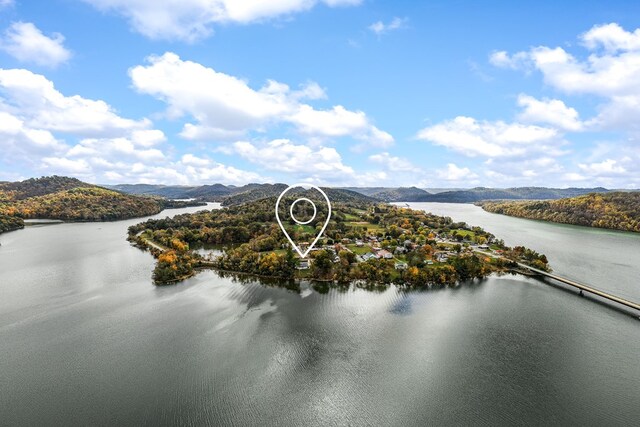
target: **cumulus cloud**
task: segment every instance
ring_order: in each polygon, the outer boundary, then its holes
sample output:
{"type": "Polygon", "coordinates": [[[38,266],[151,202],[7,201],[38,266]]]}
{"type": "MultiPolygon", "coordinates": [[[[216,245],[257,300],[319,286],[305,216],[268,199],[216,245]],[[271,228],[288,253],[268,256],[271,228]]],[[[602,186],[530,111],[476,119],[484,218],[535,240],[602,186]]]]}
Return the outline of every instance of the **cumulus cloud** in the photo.
{"type": "Polygon", "coordinates": [[[216,182],[239,185],[257,181],[265,181],[269,179],[255,172],[243,170],[192,154],[185,154],[177,161],[171,159],[161,150],[141,147],[131,139],[125,138],[113,139],[86,139],[62,152],[57,156],[43,157],[40,167],[44,172],[85,177],[93,182],[108,183],[119,183],[180,184],[198,184],[216,182]]]}
{"type": "Polygon", "coordinates": [[[618,23],[610,23],[603,25],[595,26],[584,34],[582,35],[581,39],[584,45],[589,49],[594,50],[601,47],[610,52],[622,51],[623,50],[629,51],[636,50],[640,50],[640,28],[632,32],[625,31],[618,23]]]}
{"type": "Polygon", "coordinates": [[[417,138],[438,145],[446,147],[469,157],[486,157],[490,158],[527,156],[534,152],[559,153],[558,147],[562,142],[558,131],[552,128],[516,123],[506,123],[502,121],[479,121],[470,117],[459,116],[454,119],[424,128],[418,133],[417,138]]]}
{"type": "Polygon", "coordinates": [[[521,94],[518,98],[518,105],[524,108],[518,118],[522,121],[526,122],[547,124],[552,125],[566,131],[579,131],[583,129],[583,124],[579,118],[579,113],[573,108],[567,107],[563,101],[555,99],[547,99],[539,100],[531,96],[521,94]]]}
{"type": "Polygon", "coordinates": [[[464,183],[474,185],[477,181],[478,175],[466,167],[459,167],[452,163],[448,163],[446,168],[436,171],[437,176],[441,179],[448,181],[452,181],[457,182],[462,184],[464,183]]]}
{"type": "Polygon", "coordinates": [[[378,21],[370,25],[368,29],[373,32],[377,35],[382,35],[391,31],[401,29],[405,27],[408,20],[405,18],[394,17],[390,22],[386,23],[382,21],[378,21]]]}
{"type": "Polygon", "coordinates": [[[188,41],[194,41],[208,36],[212,33],[214,24],[236,23],[245,24],[290,15],[311,9],[318,4],[323,4],[330,7],[347,6],[352,6],[360,4],[362,0],[271,0],[267,1],[207,0],[156,1],[140,0],[83,0],[98,9],[104,11],[113,11],[123,16],[127,19],[134,30],[152,39],[178,39],[188,41]]]}
{"type": "Polygon", "coordinates": [[[252,163],[257,164],[269,170],[291,173],[297,176],[312,176],[316,178],[320,177],[327,181],[343,181],[347,177],[354,177],[354,169],[344,164],[341,156],[334,147],[319,147],[313,148],[303,144],[296,144],[286,139],[278,139],[265,143],[240,141],[233,144],[235,153],[252,163]]]}
{"type": "Polygon", "coordinates": [[[582,59],[568,52],[563,47],[554,47],[540,46],[510,55],[506,52],[494,52],[489,59],[494,65],[512,68],[521,68],[524,63],[541,72],[546,83],[556,89],[569,94],[591,95],[603,98],[597,116],[587,121],[594,129],[613,130],[626,129],[636,131],[640,130],[637,118],[640,113],[640,28],[633,31],[627,31],[615,23],[595,26],[578,38],[588,52],[588,56],[582,59]]]}
{"type": "Polygon", "coordinates": [[[55,89],[54,84],[43,76],[24,69],[0,69],[0,110],[15,115],[30,128],[63,132],[81,136],[107,136],[120,134],[124,131],[147,128],[151,125],[147,119],[138,121],[120,117],[111,106],[101,100],[91,100],[78,95],[66,96],[55,89]]]}
{"type": "Polygon", "coordinates": [[[387,152],[376,154],[369,156],[369,160],[373,162],[381,165],[385,168],[391,171],[398,172],[417,172],[421,171],[408,160],[402,157],[394,156],[387,152]]]}
{"type": "Polygon", "coordinates": [[[49,37],[43,34],[33,23],[23,22],[15,22],[5,31],[0,41],[0,48],[20,61],[54,68],[68,61],[71,57],[71,53],[64,45],[65,37],[58,33],[54,33],[49,37]]]}
{"type": "Polygon", "coordinates": [[[592,176],[614,176],[627,173],[627,170],[615,160],[611,159],[607,159],[601,162],[586,164],[580,164],[579,166],[582,171],[592,176]]]}
{"type": "Polygon", "coordinates": [[[339,105],[326,110],[320,110],[300,101],[304,99],[316,99],[326,97],[326,93],[315,83],[308,83],[298,91],[292,91],[288,85],[270,79],[264,86],[256,90],[237,77],[225,74],[191,61],[184,61],[172,52],[161,55],[148,58],[149,65],[133,67],[129,73],[135,88],[140,92],[156,97],[167,104],[167,114],[172,117],[191,116],[196,122],[184,124],[181,136],[188,139],[211,139],[215,140],[234,139],[251,130],[259,131],[270,125],[287,124],[294,126],[299,132],[311,137],[350,137],[377,146],[390,146],[394,137],[374,126],[364,112],[349,110],[339,105]]]}
{"type": "Polygon", "coordinates": [[[60,141],[50,132],[46,130],[29,127],[25,122],[18,117],[6,111],[0,111],[0,147],[2,150],[4,160],[9,161],[13,161],[19,159],[28,163],[32,163],[34,158],[53,153],[57,153],[63,151],[66,147],[64,143],[60,141]]]}
{"type": "Polygon", "coordinates": [[[495,51],[490,54],[489,58],[489,62],[493,65],[500,68],[515,69],[526,69],[530,64],[529,59],[529,55],[525,52],[519,52],[513,55],[509,55],[506,51],[495,51]]]}

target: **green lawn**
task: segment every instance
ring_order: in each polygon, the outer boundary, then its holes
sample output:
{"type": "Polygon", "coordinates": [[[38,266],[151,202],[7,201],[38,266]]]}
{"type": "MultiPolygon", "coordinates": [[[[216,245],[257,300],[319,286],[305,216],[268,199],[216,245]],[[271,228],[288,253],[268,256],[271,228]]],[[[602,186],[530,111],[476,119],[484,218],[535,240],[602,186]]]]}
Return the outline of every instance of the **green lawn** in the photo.
{"type": "Polygon", "coordinates": [[[354,244],[349,244],[351,245],[346,245],[351,251],[358,255],[361,255],[372,252],[371,247],[367,245],[365,245],[361,247],[359,247],[354,244]]]}
{"type": "Polygon", "coordinates": [[[286,228],[289,231],[293,230],[296,233],[308,233],[313,235],[317,234],[315,228],[310,225],[303,225],[297,224],[295,225],[287,225],[286,228]]]}
{"type": "Polygon", "coordinates": [[[458,235],[462,235],[463,237],[467,237],[471,238],[475,237],[475,232],[468,230],[461,229],[457,229],[455,230],[451,230],[453,231],[451,232],[456,231],[458,235]]]}
{"type": "Polygon", "coordinates": [[[361,228],[363,227],[372,232],[376,232],[384,229],[383,227],[377,224],[373,224],[365,221],[354,221],[350,222],[345,222],[345,225],[349,227],[357,228],[361,228]]]}
{"type": "Polygon", "coordinates": [[[361,218],[355,215],[351,214],[346,213],[348,214],[345,214],[345,220],[348,221],[359,221],[360,219],[361,218]]]}

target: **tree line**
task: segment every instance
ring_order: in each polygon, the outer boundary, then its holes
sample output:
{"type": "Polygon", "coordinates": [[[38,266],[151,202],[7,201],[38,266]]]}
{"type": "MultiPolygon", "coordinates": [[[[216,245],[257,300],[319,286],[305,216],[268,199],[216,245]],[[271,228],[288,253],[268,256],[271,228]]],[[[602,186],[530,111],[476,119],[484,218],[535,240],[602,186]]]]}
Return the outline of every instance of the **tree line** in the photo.
{"type": "Polygon", "coordinates": [[[640,232],[640,192],[611,192],[609,193],[596,193],[575,197],[556,200],[517,202],[485,202],[481,204],[482,208],[490,212],[523,218],[540,220],[561,223],[636,232],[640,232]]]}

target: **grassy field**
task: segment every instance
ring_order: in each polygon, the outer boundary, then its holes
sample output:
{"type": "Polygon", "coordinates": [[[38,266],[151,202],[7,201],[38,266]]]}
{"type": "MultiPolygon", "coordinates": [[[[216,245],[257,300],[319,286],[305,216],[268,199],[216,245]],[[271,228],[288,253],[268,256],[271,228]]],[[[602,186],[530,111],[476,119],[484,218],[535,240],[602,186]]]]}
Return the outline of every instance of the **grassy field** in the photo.
{"type": "Polygon", "coordinates": [[[347,245],[347,247],[353,252],[358,255],[361,255],[372,252],[371,247],[367,245],[365,245],[361,247],[356,246],[355,244],[347,245]]]}
{"type": "Polygon", "coordinates": [[[286,229],[289,231],[293,230],[294,232],[299,233],[308,233],[313,235],[317,234],[315,228],[310,225],[303,225],[297,224],[292,226],[287,224],[286,229]]]}
{"type": "Polygon", "coordinates": [[[349,227],[360,228],[365,227],[368,231],[372,232],[376,232],[384,230],[382,226],[363,221],[354,221],[350,222],[346,222],[345,224],[349,227]]]}
{"type": "Polygon", "coordinates": [[[458,235],[462,235],[464,237],[469,237],[470,239],[476,237],[475,232],[468,230],[458,229],[454,230],[456,231],[458,235]]]}

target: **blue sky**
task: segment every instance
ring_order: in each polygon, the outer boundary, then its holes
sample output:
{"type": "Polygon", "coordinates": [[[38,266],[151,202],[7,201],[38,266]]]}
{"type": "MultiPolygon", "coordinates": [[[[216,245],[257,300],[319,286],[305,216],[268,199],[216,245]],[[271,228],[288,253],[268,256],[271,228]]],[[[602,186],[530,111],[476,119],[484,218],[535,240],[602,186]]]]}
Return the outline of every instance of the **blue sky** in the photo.
{"type": "Polygon", "coordinates": [[[486,186],[501,187],[529,185],[628,188],[640,188],[640,6],[629,2],[517,2],[325,0],[192,0],[170,1],[123,0],[0,1],[0,181],[61,173],[96,183],[241,184],[249,182],[309,182],[326,185],[456,187],[486,186]]]}

